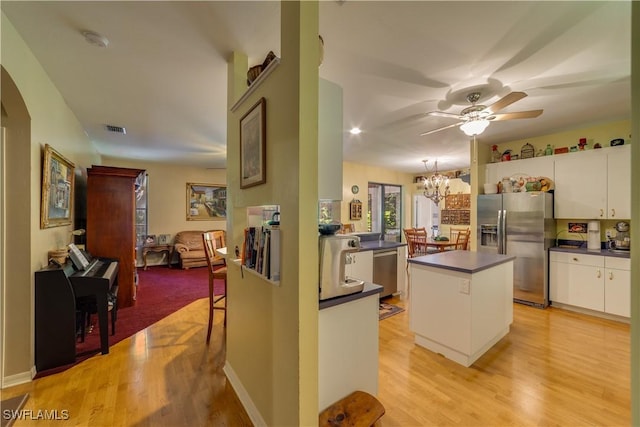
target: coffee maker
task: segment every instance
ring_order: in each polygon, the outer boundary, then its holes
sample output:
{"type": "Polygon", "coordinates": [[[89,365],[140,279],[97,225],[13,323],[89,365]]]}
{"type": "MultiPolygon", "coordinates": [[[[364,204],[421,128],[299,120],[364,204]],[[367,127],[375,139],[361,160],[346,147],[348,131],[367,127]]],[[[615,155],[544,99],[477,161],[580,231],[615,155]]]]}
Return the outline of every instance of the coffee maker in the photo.
{"type": "Polygon", "coordinates": [[[593,221],[589,221],[587,231],[588,229],[588,233],[587,250],[590,251],[601,251],[600,228],[600,222],[595,220],[593,221]]]}
{"type": "Polygon", "coordinates": [[[353,261],[351,254],[358,251],[360,247],[360,237],[351,235],[321,235],[319,238],[319,286],[320,300],[325,300],[331,298],[352,294],[363,291],[364,285],[364,281],[358,279],[347,277],[345,273],[345,266],[351,264],[353,261]]]}

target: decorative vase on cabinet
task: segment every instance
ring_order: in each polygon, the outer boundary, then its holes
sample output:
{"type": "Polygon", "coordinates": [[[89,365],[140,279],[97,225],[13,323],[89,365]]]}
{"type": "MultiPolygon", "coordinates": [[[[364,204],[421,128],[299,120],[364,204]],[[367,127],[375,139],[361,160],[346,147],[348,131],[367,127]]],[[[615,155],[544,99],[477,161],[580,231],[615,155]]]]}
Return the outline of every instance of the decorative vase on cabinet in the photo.
{"type": "Polygon", "coordinates": [[[117,259],[119,263],[118,284],[118,308],[133,306],[135,302],[135,278],[136,274],[135,263],[136,243],[135,220],[135,186],[136,178],[145,170],[100,166],[94,165],[87,169],[88,178],[87,183],[87,250],[94,256],[117,259]]]}

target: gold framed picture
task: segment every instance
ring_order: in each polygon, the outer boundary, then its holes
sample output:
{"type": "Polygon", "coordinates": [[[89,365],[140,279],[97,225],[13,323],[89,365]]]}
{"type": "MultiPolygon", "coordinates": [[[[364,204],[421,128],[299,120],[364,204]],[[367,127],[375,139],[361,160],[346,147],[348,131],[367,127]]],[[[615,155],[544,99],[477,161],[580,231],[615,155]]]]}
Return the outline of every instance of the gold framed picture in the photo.
{"type": "Polygon", "coordinates": [[[42,176],[41,209],[41,223],[40,225],[42,229],[66,225],[70,225],[73,206],[74,194],[75,165],[59,153],[47,143],[44,150],[42,176]]]}
{"type": "Polygon", "coordinates": [[[226,185],[194,183],[187,183],[187,220],[222,220],[226,219],[226,211],[227,207],[226,200],[226,185]]]}

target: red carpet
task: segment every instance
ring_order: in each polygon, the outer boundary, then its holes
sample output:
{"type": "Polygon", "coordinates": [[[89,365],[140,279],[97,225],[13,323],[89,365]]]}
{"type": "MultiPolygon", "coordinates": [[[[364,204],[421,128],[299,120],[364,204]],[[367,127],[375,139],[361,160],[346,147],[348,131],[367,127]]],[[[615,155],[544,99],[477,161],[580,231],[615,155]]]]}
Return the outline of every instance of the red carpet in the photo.
{"type": "MultiPolygon", "coordinates": [[[[109,326],[109,343],[112,345],[144,329],[196,300],[208,297],[208,267],[199,267],[183,270],[176,267],[170,269],[165,266],[154,266],[145,271],[138,267],[138,277],[137,298],[134,306],[117,310],[116,335],[111,335],[111,330],[109,326]]],[[[76,346],[76,363],[39,372],[36,378],[63,371],[95,354],[100,353],[100,342],[97,315],[92,315],[92,322],[94,326],[92,331],[86,335],[84,343],[78,342],[76,346]]],[[[224,284],[222,280],[214,280],[215,295],[224,293],[224,284]]],[[[109,313],[109,325],[111,322],[109,313]]]]}

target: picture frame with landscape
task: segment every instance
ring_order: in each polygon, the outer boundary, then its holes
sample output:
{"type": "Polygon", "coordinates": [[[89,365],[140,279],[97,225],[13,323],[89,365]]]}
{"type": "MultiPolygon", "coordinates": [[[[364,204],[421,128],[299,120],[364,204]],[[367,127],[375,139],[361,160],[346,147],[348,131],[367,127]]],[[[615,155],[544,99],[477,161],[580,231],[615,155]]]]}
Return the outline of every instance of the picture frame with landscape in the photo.
{"type": "Polygon", "coordinates": [[[187,183],[187,220],[225,220],[227,207],[226,202],[226,185],[216,184],[194,183],[187,183]]]}
{"type": "Polygon", "coordinates": [[[266,98],[261,98],[257,103],[253,105],[245,115],[240,120],[240,188],[247,188],[261,184],[266,183],[266,98]]]}
{"type": "Polygon", "coordinates": [[[43,159],[42,180],[41,203],[41,229],[69,225],[71,224],[71,216],[73,211],[75,172],[75,165],[63,156],[47,143],[44,148],[43,159]]]}

